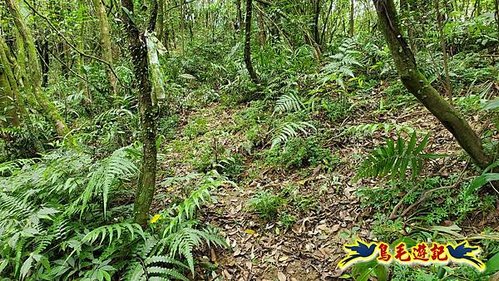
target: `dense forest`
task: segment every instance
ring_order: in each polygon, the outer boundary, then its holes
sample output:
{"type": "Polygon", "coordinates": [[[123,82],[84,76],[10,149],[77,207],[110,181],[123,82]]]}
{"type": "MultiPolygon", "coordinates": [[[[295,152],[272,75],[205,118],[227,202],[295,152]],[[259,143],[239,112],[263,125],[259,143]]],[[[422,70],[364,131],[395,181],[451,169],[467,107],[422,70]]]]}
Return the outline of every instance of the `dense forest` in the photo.
{"type": "Polygon", "coordinates": [[[499,280],[499,4],[497,0],[51,0],[0,0],[0,280],[265,280],[292,281],[331,280],[499,280]],[[388,262],[392,254],[396,260],[414,263],[388,262]]]}

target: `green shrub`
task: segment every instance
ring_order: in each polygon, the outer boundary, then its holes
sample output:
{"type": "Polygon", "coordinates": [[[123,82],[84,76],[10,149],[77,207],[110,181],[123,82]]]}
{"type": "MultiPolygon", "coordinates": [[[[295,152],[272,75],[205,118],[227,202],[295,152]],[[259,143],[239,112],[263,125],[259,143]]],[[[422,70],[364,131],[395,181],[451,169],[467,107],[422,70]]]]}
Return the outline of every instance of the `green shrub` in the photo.
{"type": "Polygon", "coordinates": [[[287,229],[290,228],[296,223],[297,219],[295,216],[287,213],[284,213],[279,216],[279,222],[283,227],[287,229]]]}
{"type": "Polygon", "coordinates": [[[260,191],[251,198],[248,203],[250,209],[259,215],[262,219],[269,220],[275,219],[286,203],[286,201],[282,196],[276,195],[269,191],[260,191]]]}
{"type": "Polygon", "coordinates": [[[265,152],[266,162],[271,165],[279,167],[290,168],[298,168],[308,166],[315,166],[322,163],[329,162],[329,163],[334,162],[331,152],[328,149],[322,148],[315,138],[309,138],[305,139],[296,137],[291,139],[284,145],[280,144],[276,145],[265,152]]]}
{"type": "Polygon", "coordinates": [[[345,96],[341,98],[335,99],[323,99],[321,105],[322,109],[325,111],[326,115],[331,122],[334,122],[342,120],[346,118],[350,113],[352,109],[352,105],[345,96]]]}
{"type": "Polygon", "coordinates": [[[216,166],[217,170],[221,174],[225,176],[229,179],[235,181],[240,179],[241,175],[244,170],[244,158],[239,154],[234,154],[230,156],[225,158],[219,162],[216,166]]]}
{"type": "Polygon", "coordinates": [[[250,142],[252,147],[259,144],[263,142],[266,134],[267,128],[266,128],[269,121],[269,114],[266,109],[264,101],[256,100],[258,101],[252,101],[247,108],[243,110],[236,114],[235,119],[235,125],[233,129],[235,131],[240,131],[244,132],[246,139],[250,142]]]}
{"type": "Polygon", "coordinates": [[[190,139],[200,136],[204,134],[208,131],[208,123],[206,119],[202,117],[198,117],[190,121],[184,129],[184,135],[188,137],[190,139]]]}
{"type": "Polygon", "coordinates": [[[158,129],[158,135],[162,135],[163,136],[168,140],[172,140],[175,138],[176,132],[179,122],[179,115],[175,114],[173,115],[164,117],[159,120],[158,129]]]}

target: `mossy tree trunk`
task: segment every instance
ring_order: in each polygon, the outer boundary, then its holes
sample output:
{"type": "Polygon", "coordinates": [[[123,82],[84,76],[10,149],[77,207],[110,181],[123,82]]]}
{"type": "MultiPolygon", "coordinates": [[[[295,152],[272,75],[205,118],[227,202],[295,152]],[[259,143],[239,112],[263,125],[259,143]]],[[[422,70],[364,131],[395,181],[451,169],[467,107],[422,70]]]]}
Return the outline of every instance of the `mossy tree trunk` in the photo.
{"type": "Polygon", "coordinates": [[[418,69],[415,58],[400,30],[396,9],[393,0],[373,0],[377,12],[380,28],[386,40],[396,66],[399,75],[404,85],[453,135],[459,144],[479,167],[484,168],[488,166],[492,161],[491,157],[485,154],[480,139],[460,113],[455,109],[444,99],[440,95],[418,69]]]}
{"type": "MultiPolygon", "coordinates": [[[[129,43],[129,49],[134,67],[134,74],[139,92],[139,107],[141,127],[141,135],[143,146],[141,167],[134,205],[134,212],[135,222],[145,227],[148,219],[150,207],[154,196],[156,180],[157,152],[156,144],[157,116],[158,111],[157,106],[153,105],[152,98],[152,86],[149,77],[149,70],[146,40],[144,33],[138,30],[139,28],[130,17],[134,12],[133,0],[121,0],[122,5],[128,12],[123,9],[121,13],[129,43]]],[[[153,6],[149,25],[147,28],[149,32],[154,32],[157,13],[157,1],[153,6]]]]}
{"type": "MultiPolygon", "coordinates": [[[[10,126],[11,125],[16,126],[20,126],[20,117],[22,111],[24,111],[22,105],[19,101],[19,89],[16,80],[14,76],[8,55],[9,50],[4,38],[0,36],[0,107],[6,111],[1,114],[6,114],[6,121],[4,125],[10,126]]],[[[4,123],[0,121],[0,124],[4,123]]]]}
{"type": "MultiPolygon", "coordinates": [[[[99,25],[102,59],[109,63],[112,67],[113,61],[113,55],[111,39],[111,34],[110,27],[106,13],[106,10],[102,0],[92,0],[95,10],[99,25]]],[[[107,69],[107,74],[112,93],[115,98],[118,93],[118,84],[117,79],[109,66],[107,69]]]]}
{"type": "Polygon", "coordinates": [[[252,4],[252,0],[246,0],[246,6],[245,29],[245,39],[244,58],[245,64],[248,71],[251,79],[254,83],[258,84],[259,83],[259,79],[253,67],[251,56],[251,35],[252,15],[252,11],[253,9],[252,4]]]}
{"type": "MultiPolygon", "coordinates": [[[[37,55],[35,43],[31,32],[26,24],[17,4],[15,0],[5,0],[8,9],[14,20],[14,22],[20,38],[15,38],[23,43],[18,46],[23,46],[23,49],[17,50],[24,55],[18,58],[26,60],[21,64],[25,66],[25,76],[24,78],[25,86],[29,86],[37,102],[48,118],[51,119],[59,136],[70,138],[69,134],[69,130],[54,104],[50,101],[42,90],[42,73],[38,55],[37,55]]],[[[72,144],[72,139],[68,141],[72,144]]]]}

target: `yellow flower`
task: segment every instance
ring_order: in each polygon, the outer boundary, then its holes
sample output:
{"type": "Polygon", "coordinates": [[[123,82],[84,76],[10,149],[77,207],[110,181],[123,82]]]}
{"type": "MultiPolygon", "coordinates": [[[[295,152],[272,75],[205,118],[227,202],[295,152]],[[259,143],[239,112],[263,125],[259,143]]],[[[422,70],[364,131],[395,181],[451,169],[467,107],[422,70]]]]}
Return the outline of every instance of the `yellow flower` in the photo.
{"type": "Polygon", "coordinates": [[[157,222],[161,217],[161,215],[159,214],[154,215],[151,219],[150,222],[152,224],[153,224],[157,222]]]}

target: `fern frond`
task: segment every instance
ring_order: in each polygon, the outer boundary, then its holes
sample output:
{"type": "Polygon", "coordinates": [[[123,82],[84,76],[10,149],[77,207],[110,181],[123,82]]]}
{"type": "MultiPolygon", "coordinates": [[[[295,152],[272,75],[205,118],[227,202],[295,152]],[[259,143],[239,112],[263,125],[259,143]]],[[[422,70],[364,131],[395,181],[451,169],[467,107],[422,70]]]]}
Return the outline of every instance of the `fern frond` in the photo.
{"type": "MultiPolygon", "coordinates": [[[[166,280],[171,280],[170,277],[172,277],[176,280],[190,281],[189,280],[189,279],[176,270],[170,268],[166,268],[155,266],[153,267],[149,267],[148,266],[147,271],[150,275],[154,274],[159,275],[161,276],[150,276],[152,277],[148,280],[154,280],[151,278],[156,277],[156,278],[161,277],[166,278],[166,280]]],[[[155,279],[158,280],[162,280],[160,279],[155,279]]]]}
{"type": "Polygon", "coordinates": [[[293,93],[289,93],[282,96],[277,100],[274,112],[280,113],[287,112],[299,111],[305,108],[304,104],[303,103],[298,96],[293,93]]]}
{"type": "Polygon", "coordinates": [[[176,214],[174,217],[171,217],[163,233],[163,238],[174,232],[183,222],[191,220],[194,216],[195,211],[201,207],[205,203],[211,201],[211,190],[215,189],[224,184],[228,182],[225,178],[221,177],[216,171],[212,171],[212,174],[204,176],[196,189],[180,204],[171,208],[170,212],[176,214]]]}
{"type": "Polygon", "coordinates": [[[340,135],[341,136],[348,136],[361,137],[372,136],[376,132],[382,131],[386,134],[393,132],[400,133],[404,132],[411,135],[417,130],[407,125],[402,124],[386,123],[368,123],[366,124],[353,125],[344,129],[340,135]]]}
{"type": "Polygon", "coordinates": [[[140,225],[136,224],[126,223],[117,223],[115,224],[102,226],[95,229],[85,235],[82,240],[83,243],[88,243],[93,244],[100,236],[100,240],[99,244],[102,244],[107,237],[110,245],[114,241],[113,238],[120,239],[121,235],[123,231],[128,232],[131,240],[135,240],[135,235],[137,234],[145,240],[144,233],[140,225]]]}
{"type": "Polygon", "coordinates": [[[83,213],[92,197],[101,194],[103,202],[104,218],[107,214],[107,208],[108,196],[111,188],[117,185],[121,181],[130,178],[136,174],[138,170],[133,160],[131,160],[125,147],[121,149],[117,150],[109,157],[96,163],[96,167],[93,168],[94,172],[90,173],[90,178],[86,187],[79,199],[77,200],[77,204],[81,204],[80,212],[83,213]]]}
{"type": "Polygon", "coordinates": [[[417,145],[417,137],[416,133],[412,133],[410,141],[407,141],[400,137],[395,141],[390,138],[385,145],[377,148],[363,161],[355,179],[370,177],[380,177],[391,176],[391,180],[398,179],[405,180],[406,172],[410,169],[412,170],[411,177],[413,179],[419,175],[423,167],[425,159],[439,157],[442,155],[428,154],[422,153],[428,143],[429,139],[428,133],[417,145]]]}
{"type": "Polygon", "coordinates": [[[309,135],[311,131],[317,131],[316,127],[312,123],[304,121],[298,122],[289,122],[285,123],[275,131],[277,132],[272,140],[272,147],[276,146],[276,145],[285,143],[292,138],[297,137],[301,134],[305,135],[309,135]]]}

